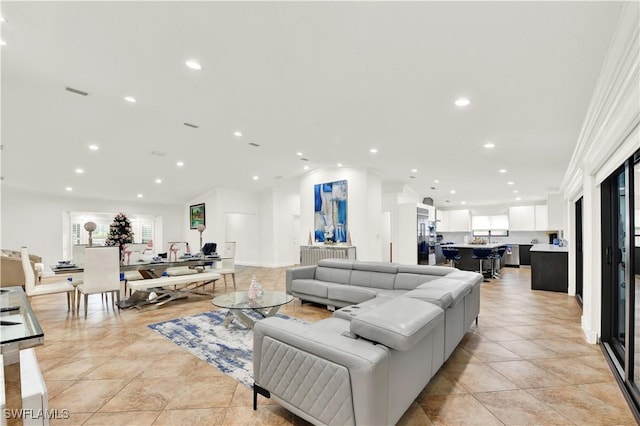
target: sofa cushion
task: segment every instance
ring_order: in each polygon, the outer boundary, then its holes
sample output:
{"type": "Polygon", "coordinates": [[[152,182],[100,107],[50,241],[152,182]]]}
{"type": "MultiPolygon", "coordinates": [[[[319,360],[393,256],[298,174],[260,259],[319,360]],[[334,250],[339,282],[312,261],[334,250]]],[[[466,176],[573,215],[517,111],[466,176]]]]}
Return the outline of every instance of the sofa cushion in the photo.
{"type": "Polygon", "coordinates": [[[346,302],[356,304],[376,297],[377,291],[374,289],[358,286],[335,284],[328,284],[328,298],[331,300],[346,302]]]}
{"type": "Polygon", "coordinates": [[[479,285],[483,282],[483,278],[484,278],[481,274],[476,272],[468,271],[457,270],[446,276],[446,278],[454,279],[459,280],[468,284],[470,284],[475,287],[479,285]]]}
{"type": "Polygon", "coordinates": [[[337,259],[331,258],[329,259],[323,259],[318,262],[318,266],[342,269],[352,269],[354,261],[345,259],[337,259]]]}
{"type": "Polygon", "coordinates": [[[403,296],[414,298],[428,302],[433,303],[437,305],[443,309],[447,309],[449,307],[453,304],[453,299],[452,295],[448,290],[440,288],[435,288],[425,287],[423,288],[419,288],[406,292],[403,296]]]}
{"type": "Polygon", "coordinates": [[[394,349],[405,351],[410,349],[444,321],[444,311],[438,306],[415,299],[406,297],[398,297],[380,305],[376,308],[352,318],[350,329],[351,333],[394,349]]]}
{"type": "Polygon", "coordinates": [[[394,298],[403,295],[408,291],[406,290],[378,290],[376,296],[376,298],[394,298]]]}
{"type": "Polygon", "coordinates": [[[350,285],[369,287],[392,290],[393,289],[396,275],[393,273],[389,273],[369,271],[357,270],[354,269],[351,273],[350,281],[350,285]]]}
{"type": "Polygon", "coordinates": [[[417,274],[407,273],[398,273],[395,278],[394,285],[394,289],[399,290],[411,290],[416,288],[420,285],[426,282],[438,279],[441,277],[439,276],[434,276],[417,274]]]}
{"type": "Polygon", "coordinates": [[[333,317],[345,319],[349,321],[354,317],[361,314],[366,312],[392,300],[391,298],[381,297],[376,297],[363,302],[356,305],[350,305],[343,308],[337,310],[333,312],[333,317]]]}
{"type": "Polygon", "coordinates": [[[349,284],[352,271],[349,267],[349,269],[337,268],[333,267],[317,266],[315,274],[315,278],[318,280],[328,282],[344,284],[349,284]]]}
{"type": "Polygon", "coordinates": [[[375,272],[379,272],[391,274],[396,274],[398,270],[398,265],[394,263],[376,262],[371,262],[355,261],[352,268],[355,270],[375,272]]]}
{"type": "Polygon", "coordinates": [[[328,287],[333,283],[323,282],[318,280],[312,279],[297,279],[292,281],[291,286],[293,293],[313,295],[314,296],[326,298],[328,297],[328,287]]]}
{"type": "Polygon", "coordinates": [[[457,303],[472,291],[472,286],[459,280],[451,279],[445,277],[422,284],[417,288],[422,289],[422,288],[435,290],[438,289],[447,292],[451,293],[453,300],[454,305],[457,303]]]}
{"type": "Polygon", "coordinates": [[[398,273],[407,273],[425,275],[440,276],[444,276],[457,270],[457,268],[446,267],[442,266],[422,265],[398,265],[398,273]]]}

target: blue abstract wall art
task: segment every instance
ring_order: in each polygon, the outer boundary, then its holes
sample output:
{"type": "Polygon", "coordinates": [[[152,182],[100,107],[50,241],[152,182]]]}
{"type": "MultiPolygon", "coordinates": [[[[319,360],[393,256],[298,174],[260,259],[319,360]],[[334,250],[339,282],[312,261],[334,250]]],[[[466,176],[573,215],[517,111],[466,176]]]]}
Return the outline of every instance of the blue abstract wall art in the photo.
{"type": "Polygon", "coordinates": [[[318,184],[314,185],[314,233],[316,242],[333,243],[347,242],[347,180],[333,182],[318,184]]]}

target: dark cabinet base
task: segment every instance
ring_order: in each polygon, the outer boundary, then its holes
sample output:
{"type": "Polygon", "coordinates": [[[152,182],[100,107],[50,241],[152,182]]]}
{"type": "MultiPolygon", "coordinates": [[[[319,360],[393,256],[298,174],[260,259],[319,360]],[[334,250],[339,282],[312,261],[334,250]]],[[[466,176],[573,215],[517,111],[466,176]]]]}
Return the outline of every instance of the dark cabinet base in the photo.
{"type": "Polygon", "coordinates": [[[544,290],[568,293],[568,252],[541,252],[535,251],[531,253],[531,290],[544,290]]]}

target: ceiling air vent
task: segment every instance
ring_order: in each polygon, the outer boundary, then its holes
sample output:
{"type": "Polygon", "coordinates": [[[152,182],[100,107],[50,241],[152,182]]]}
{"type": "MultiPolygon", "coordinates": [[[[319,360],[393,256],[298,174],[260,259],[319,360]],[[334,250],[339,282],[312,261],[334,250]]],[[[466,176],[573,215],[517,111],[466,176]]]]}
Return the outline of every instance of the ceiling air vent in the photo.
{"type": "Polygon", "coordinates": [[[301,161],[305,161],[307,162],[310,160],[306,158],[300,158],[301,161]]]}
{"type": "Polygon", "coordinates": [[[193,128],[199,128],[199,126],[194,124],[185,122],[186,123],[183,123],[185,126],[193,128]]]}
{"type": "Polygon", "coordinates": [[[254,147],[258,147],[261,145],[251,142],[247,144],[249,144],[249,145],[254,147]]]}
{"type": "Polygon", "coordinates": [[[88,96],[88,92],[86,92],[76,89],[70,87],[66,87],[65,90],[70,92],[73,93],[84,96],[88,96]]]}

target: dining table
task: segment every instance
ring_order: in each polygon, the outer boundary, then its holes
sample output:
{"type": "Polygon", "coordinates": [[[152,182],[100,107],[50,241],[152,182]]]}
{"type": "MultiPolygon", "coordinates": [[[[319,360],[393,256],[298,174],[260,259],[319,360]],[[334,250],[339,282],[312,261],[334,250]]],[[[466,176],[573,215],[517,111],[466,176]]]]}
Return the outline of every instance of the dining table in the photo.
{"type": "MultiPolygon", "coordinates": [[[[217,255],[210,255],[206,256],[199,254],[198,255],[184,256],[172,261],[163,258],[143,259],[126,263],[120,265],[121,280],[124,280],[124,273],[130,271],[136,271],[141,275],[144,280],[161,278],[168,268],[181,267],[187,267],[191,269],[200,269],[210,265],[221,260],[221,257],[217,255]]],[[[148,299],[152,291],[136,291],[130,295],[130,297],[120,302],[119,307],[122,308],[139,307],[143,305],[149,304],[148,299]]],[[[84,273],[84,269],[83,265],[66,262],[51,265],[51,269],[55,275],[74,274],[84,273]]],[[[176,291],[170,292],[162,292],[169,295],[173,301],[176,299],[176,291]]],[[[194,275],[195,278],[200,275],[194,275]]]]}

